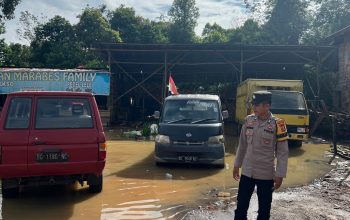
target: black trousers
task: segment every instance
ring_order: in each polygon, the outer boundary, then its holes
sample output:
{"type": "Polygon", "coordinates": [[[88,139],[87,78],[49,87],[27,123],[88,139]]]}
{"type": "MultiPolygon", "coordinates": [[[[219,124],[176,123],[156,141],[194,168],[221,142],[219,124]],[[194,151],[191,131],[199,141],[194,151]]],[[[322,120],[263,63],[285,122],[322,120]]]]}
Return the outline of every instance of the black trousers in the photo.
{"type": "Polygon", "coordinates": [[[259,207],[257,220],[268,220],[270,217],[270,213],[272,198],[273,189],[272,188],[274,184],[273,180],[262,180],[246,177],[248,176],[241,175],[239,186],[237,201],[237,208],[235,211],[235,220],[247,220],[247,213],[249,206],[250,200],[256,184],[257,190],[258,201],[259,207]]]}

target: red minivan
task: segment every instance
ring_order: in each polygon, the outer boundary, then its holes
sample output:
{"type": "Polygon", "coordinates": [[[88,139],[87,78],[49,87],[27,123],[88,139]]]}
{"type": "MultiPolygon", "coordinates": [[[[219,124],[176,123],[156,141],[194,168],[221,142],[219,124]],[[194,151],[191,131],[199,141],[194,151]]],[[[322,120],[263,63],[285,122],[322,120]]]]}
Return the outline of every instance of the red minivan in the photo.
{"type": "Polygon", "coordinates": [[[31,185],[71,184],[78,181],[82,186],[86,180],[91,192],[101,192],[103,183],[102,173],[105,165],[106,155],[106,140],[95,98],[91,93],[73,92],[26,91],[28,92],[16,92],[8,95],[1,113],[0,122],[0,175],[2,187],[2,194],[4,198],[18,196],[20,186],[31,185]]]}

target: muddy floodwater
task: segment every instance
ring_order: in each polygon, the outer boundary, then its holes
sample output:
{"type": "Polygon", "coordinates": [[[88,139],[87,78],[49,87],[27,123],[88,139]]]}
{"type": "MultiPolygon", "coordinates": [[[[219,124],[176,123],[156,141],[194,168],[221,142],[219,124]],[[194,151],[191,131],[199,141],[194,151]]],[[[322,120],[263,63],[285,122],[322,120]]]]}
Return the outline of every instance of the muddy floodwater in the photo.
{"type": "MultiPolygon", "coordinates": [[[[99,194],[90,194],[85,187],[81,187],[77,185],[66,187],[25,188],[19,198],[3,200],[0,196],[1,214],[0,219],[10,220],[17,219],[51,219],[146,219],[181,219],[189,210],[205,204],[214,197],[209,192],[213,190],[220,191],[231,191],[237,188],[238,183],[232,180],[232,164],[237,143],[237,138],[232,136],[226,136],[226,168],[220,169],[211,167],[186,165],[182,166],[170,166],[158,167],[154,165],[153,157],[154,143],[143,141],[108,141],[108,157],[106,167],[104,171],[104,185],[103,192],[99,194]]],[[[328,172],[330,168],[327,164],[329,158],[325,158],[325,152],[330,146],[323,144],[304,144],[303,147],[290,149],[288,176],[285,181],[283,187],[296,186],[306,184],[328,172]]]]}

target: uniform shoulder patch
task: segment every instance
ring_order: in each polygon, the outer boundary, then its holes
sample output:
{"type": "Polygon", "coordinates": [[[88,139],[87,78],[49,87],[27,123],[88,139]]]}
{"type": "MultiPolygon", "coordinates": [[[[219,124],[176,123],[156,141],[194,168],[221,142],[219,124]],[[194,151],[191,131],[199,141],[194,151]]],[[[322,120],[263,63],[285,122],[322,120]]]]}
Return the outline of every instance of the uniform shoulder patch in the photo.
{"type": "Polygon", "coordinates": [[[280,119],[276,118],[276,124],[277,130],[276,134],[277,138],[276,136],[276,141],[280,142],[283,141],[287,140],[288,138],[288,136],[286,124],[284,120],[282,119],[280,119]]]}
{"type": "Polygon", "coordinates": [[[246,125],[248,126],[252,126],[256,125],[256,117],[253,113],[252,115],[248,115],[245,120],[246,125]]]}

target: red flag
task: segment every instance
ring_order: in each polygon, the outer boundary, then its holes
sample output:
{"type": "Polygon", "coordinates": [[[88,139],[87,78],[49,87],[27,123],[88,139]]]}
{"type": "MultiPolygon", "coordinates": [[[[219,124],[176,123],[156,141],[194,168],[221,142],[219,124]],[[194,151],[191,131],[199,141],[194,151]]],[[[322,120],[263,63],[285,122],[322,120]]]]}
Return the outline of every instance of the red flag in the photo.
{"type": "Polygon", "coordinates": [[[172,95],[177,95],[179,94],[177,90],[177,88],[171,75],[169,77],[169,85],[168,83],[169,90],[172,95]]]}

